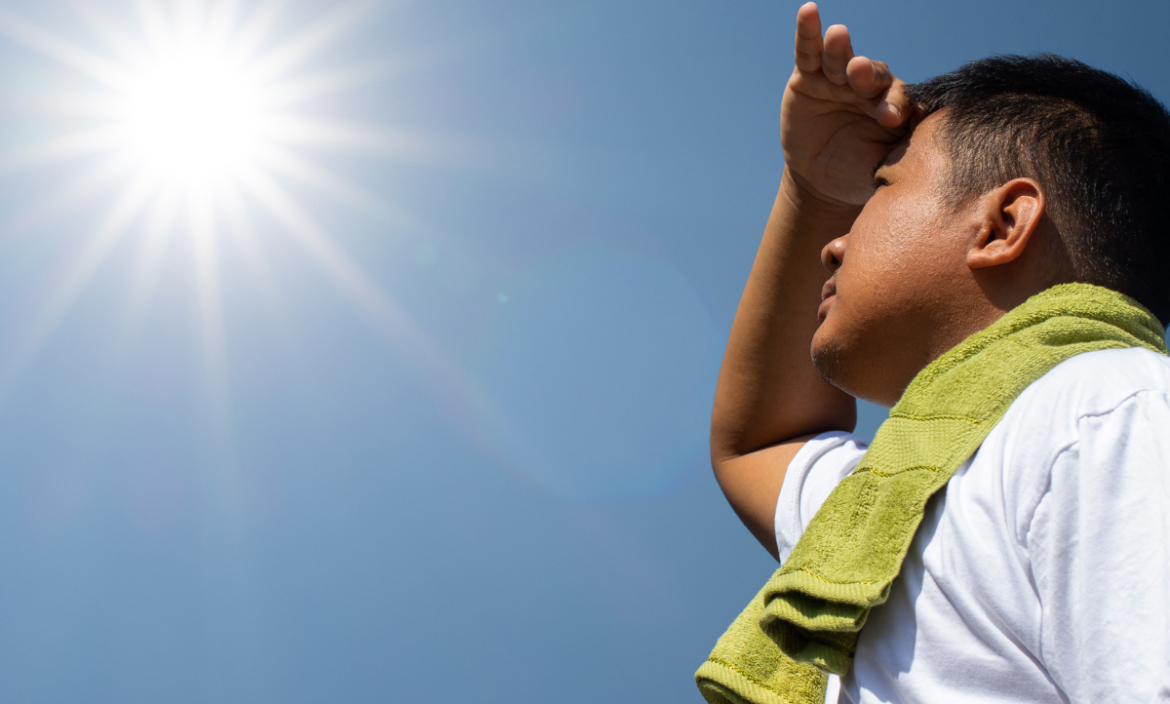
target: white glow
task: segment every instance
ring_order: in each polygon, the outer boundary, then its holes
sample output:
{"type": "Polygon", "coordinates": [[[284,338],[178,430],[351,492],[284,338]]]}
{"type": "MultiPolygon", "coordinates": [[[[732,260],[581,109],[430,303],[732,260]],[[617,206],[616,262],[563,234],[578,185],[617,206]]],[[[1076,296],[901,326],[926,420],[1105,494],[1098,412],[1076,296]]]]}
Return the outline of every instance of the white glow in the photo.
{"type": "Polygon", "coordinates": [[[336,95],[379,79],[395,61],[318,69],[314,60],[359,25],[376,0],[344,0],[285,36],[271,36],[281,2],[250,3],[245,0],[138,0],[133,22],[105,16],[95,3],[75,3],[75,9],[102,43],[90,46],[60,36],[0,9],[0,40],[22,44],[88,82],[82,90],[70,85],[29,101],[34,106],[50,105],[70,118],[64,131],[49,133],[43,140],[0,151],[0,174],[78,160],[78,177],[46,201],[30,204],[29,220],[66,210],[110,186],[121,191],[87,237],[62,255],[60,281],[50,289],[32,328],[11,360],[0,366],[0,398],[33,359],[114,252],[131,233],[140,232],[141,262],[133,284],[127,332],[136,330],[162,277],[163,251],[187,252],[194,274],[208,393],[218,428],[229,428],[225,330],[220,260],[228,250],[240,253],[258,281],[271,278],[253,216],[274,219],[311,255],[388,342],[412,356],[440,381],[459,372],[397,306],[339,247],[289,187],[295,185],[390,221],[413,223],[383,195],[376,197],[314,160],[311,153],[347,151],[365,157],[426,159],[437,144],[426,135],[390,126],[361,124],[335,118],[336,95]],[[185,238],[190,248],[172,247],[176,238],[185,238]]]}
{"type": "Polygon", "coordinates": [[[169,181],[188,184],[218,185],[253,166],[266,133],[265,116],[260,101],[264,86],[249,80],[248,66],[217,46],[191,46],[154,58],[132,74],[132,81],[125,92],[120,125],[125,145],[133,155],[134,160],[148,171],[169,181]]]}

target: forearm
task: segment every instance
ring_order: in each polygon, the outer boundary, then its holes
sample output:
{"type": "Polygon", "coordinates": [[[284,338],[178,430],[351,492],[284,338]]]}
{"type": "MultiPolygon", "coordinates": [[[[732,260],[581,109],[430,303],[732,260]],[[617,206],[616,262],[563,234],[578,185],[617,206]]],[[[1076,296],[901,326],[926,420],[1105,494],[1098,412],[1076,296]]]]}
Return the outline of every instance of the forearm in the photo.
{"type": "Polygon", "coordinates": [[[801,436],[833,429],[851,430],[856,420],[854,399],[825,383],[810,361],[810,343],[818,325],[817,310],[827,273],[820,264],[820,251],[829,241],[846,233],[859,210],[829,206],[804,194],[786,170],[755,261],[736,314],[719,378],[712,421],[712,457],[718,468],[719,460],[743,455],[801,436]]]}
{"type": "Polygon", "coordinates": [[[848,232],[860,208],[833,207],[811,197],[796,185],[786,170],[733,324],[718,381],[711,428],[711,458],[716,477],[727,499],[745,525],[773,555],[777,555],[773,522],[776,503],[787,466],[808,435],[835,429],[852,430],[856,416],[855,399],[825,383],[811,362],[810,345],[818,324],[817,311],[827,273],[820,263],[820,251],[829,241],[848,232]]]}

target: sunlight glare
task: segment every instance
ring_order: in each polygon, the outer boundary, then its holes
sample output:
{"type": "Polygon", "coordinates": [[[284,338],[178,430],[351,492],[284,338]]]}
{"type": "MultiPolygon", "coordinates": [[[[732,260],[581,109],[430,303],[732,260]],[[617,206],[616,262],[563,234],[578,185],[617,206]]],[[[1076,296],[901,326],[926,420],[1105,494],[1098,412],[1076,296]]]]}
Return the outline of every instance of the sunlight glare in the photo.
{"type": "MultiPolygon", "coordinates": [[[[91,5],[79,4],[80,15],[105,47],[80,44],[0,9],[0,49],[7,40],[26,46],[87,83],[51,87],[28,102],[30,111],[50,105],[70,119],[42,140],[0,151],[0,174],[49,165],[77,163],[76,184],[64,184],[56,198],[34,206],[55,214],[112,186],[117,194],[92,229],[62,254],[58,277],[19,348],[0,369],[0,403],[113,255],[126,241],[143,249],[125,327],[127,337],[137,333],[158,287],[164,286],[162,257],[176,234],[191,246],[183,249],[191,265],[208,407],[218,440],[226,443],[231,426],[223,260],[231,250],[242,253],[257,279],[272,279],[261,244],[281,245],[258,235],[261,229],[286,235],[313,259],[384,340],[422,369],[447,406],[458,409],[470,385],[461,369],[345,251],[303,202],[305,193],[322,195],[343,206],[412,228],[414,220],[381,193],[374,195],[327,167],[317,158],[324,152],[357,154],[363,158],[428,157],[436,143],[427,133],[337,118],[338,95],[381,79],[401,61],[385,59],[321,69],[313,63],[363,22],[379,0],[345,0],[282,36],[270,36],[283,2],[250,3],[246,0],[141,0],[132,4],[141,33],[91,5]]],[[[6,105],[5,86],[0,85],[0,104],[6,105]]]]}
{"type": "Polygon", "coordinates": [[[263,114],[258,97],[263,87],[248,79],[248,67],[217,46],[191,46],[155,59],[134,74],[134,79],[126,93],[122,125],[125,143],[138,163],[151,173],[173,183],[216,185],[228,180],[255,163],[256,153],[264,134],[263,114]]]}

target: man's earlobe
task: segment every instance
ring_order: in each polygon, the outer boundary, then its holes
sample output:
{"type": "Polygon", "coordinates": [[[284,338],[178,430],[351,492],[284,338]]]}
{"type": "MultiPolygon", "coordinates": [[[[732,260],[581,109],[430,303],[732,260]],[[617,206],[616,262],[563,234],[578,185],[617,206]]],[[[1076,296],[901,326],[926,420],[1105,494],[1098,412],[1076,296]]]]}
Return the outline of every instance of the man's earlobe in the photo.
{"type": "Polygon", "coordinates": [[[973,241],[967,257],[968,266],[972,269],[977,269],[998,266],[1015,261],[1023,254],[1042,222],[1046,211],[1046,204],[1043,190],[1035,180],[1028,178],[1016,178],[985,194],[976,206],[982,222],[979,232],[973,241]]]}

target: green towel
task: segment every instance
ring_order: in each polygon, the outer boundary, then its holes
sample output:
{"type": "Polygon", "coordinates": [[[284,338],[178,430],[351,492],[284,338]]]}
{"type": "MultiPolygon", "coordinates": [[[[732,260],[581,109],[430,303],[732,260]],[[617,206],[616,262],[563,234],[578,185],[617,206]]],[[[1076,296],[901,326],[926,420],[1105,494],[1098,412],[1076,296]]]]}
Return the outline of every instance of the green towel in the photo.
{"type": "Polygon", "coordinates": [[[821,704],[828,672],[843,674],[850,668],[859,635],[871,608],[884,602],[922,519],[927,501],[976,450],[1019,393],[1059,363],[1083,352],[1142,346],[1166,355],[1162,326],[1144,307],[1122,294],[1087,284],[1063,284],[1037,294],[986,329],[972,335],[921,371],[906,389],[854,472],[831,493],[785,562],[721,638],[695,678],[709,704],[821,704]]]}

